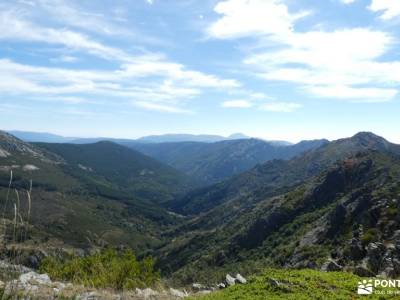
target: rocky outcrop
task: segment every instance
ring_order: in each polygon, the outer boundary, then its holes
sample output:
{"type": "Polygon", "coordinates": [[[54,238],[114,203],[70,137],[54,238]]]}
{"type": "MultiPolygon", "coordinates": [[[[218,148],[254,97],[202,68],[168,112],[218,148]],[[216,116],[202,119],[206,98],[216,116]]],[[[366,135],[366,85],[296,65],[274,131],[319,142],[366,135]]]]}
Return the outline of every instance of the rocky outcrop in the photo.
{"type": "Polygon", "coordinates": [[[46,162],[53,163],[58,163],[63,162],[61,158],[46,152],[41,149],[23,141],[3,131],[0,131],[0,157],[5,158],[13,155],[17,153],[33,157],[46,162]]]}
{"type": "Polygon", "coordinates": [[[4,150],[1,148],[0,149],[0,158],[5,158],[11,155],[8,151],[4,150]]]}
{"type": "MultiPolygon", "coordinates": [[[[8,295],[12,297],[16,294],[20,295],[17,299],[58,299],[63,298],[82,300],[113,299],[118,300],[122,299],[143,300],[176,300],[188,297],[190,294],[185,290],[180,290],[172,288],[160,290],[156,290],[149,288],[141,289],[137,289],[133,291],[115,292],[117,291],[91,289],[69,283],[67,283],[52,281],[47,274],[39,274],[33,271],[29,271],[20,275],[17,279],[4,283],[0,282],[0,288],[5,288],[5,295],[8,295]]],[[[196,293],[197,294],[211,293],[211,290],[203,290],[196,293]]]]}
{"type": "Polygon", "coordinates": [[[241,284],[246,284],[247,282],[247,281],[242,275],[238,273],[237,275],[236,273],[236,282],[240,283],[241,284]]]}
{"type": "Polygon", "coordinates": [[[240,274],[239,273],[234,277],[229,274],[226,274],[225,281],[221,283],[217,284],[217,289],[223,289],[227,287],[236,285],[237,284],[247,284],[247,280],[240,274]]]}
{"type": "Polygon", "coordinates": [[[189,295],[187,291],[185,290],[183,290],[183,291],[172,288],[170,288],[170,291],[169,289],[171,295],[175,297],[182,298],[188,297],[189,295]]]}
{"type": "Polygon", "coordinates": [[[325,262],[321,268],[322,271],[330,272],[334,272],[341,271],[343,268],[344,267],[338,264],[338,263],[333,260],[327,260],[329,261],[325,262]]]}
{"type": "Polygon", "coordinates": [[[233,277],[229,274],[227,274],[225,280],[228,286],[232,286],[236,284],[236,278],[233,277]]]}
{"type": "Polygon", "coordinates": [[[350,259],[356,261],[360,260],[365,256],[365,252],[366,252],[359,239],[355,238],[352,238],[349,244],[349,253],[350,259]]]}

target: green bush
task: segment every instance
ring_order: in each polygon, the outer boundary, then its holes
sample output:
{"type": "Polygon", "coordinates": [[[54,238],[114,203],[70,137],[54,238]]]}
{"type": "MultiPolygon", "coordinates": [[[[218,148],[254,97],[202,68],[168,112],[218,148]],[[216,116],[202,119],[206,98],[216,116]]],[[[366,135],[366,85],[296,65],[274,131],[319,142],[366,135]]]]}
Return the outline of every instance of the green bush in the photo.
{"type": "Polygon", "coordinates": [[[364,233],[361,239],[363,245],[367,245],[372,242],[375,242],[379,240],[379,234],[378,230],[374,228],[370,228],[364,233]]]}
{"type": "Polygon", "coordinates": [[[62,280],[69,281],[87,286],[101,288],[113,288],[118,290],[149,286],[153,285],[159,280],[160,276],[159,272],[154,270],[154,261],[151,257],[138,261],[131,249],[120,253],[115,250],[109,249],[96,254],[84,257],[73,257],[64,261],[50,257],[44,259],[40,267],[40,271],[48,274],[54,280],[62,280]]]}

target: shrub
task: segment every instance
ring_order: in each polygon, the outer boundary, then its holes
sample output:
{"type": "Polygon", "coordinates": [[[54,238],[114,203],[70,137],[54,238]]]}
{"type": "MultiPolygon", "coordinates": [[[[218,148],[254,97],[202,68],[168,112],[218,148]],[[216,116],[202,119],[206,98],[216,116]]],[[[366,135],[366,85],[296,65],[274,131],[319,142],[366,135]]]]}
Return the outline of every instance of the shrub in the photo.
{"type": "Polygon", "coordinates": [[[372,242],[375,242],[379,240],[379,238],[378,234],[379,234],[378,230],[374,228],[370,228],[364,233],[361,239],[363,245],[367,245],[372,242]]]}
{"type": "Polygon", "coordinates": [[[151,257],[138,261],[131,249],[120,253],[112,249],[108,249],[96,254],[84,257],[73,257],[64,261],[51,257],[44,259],[40,267],[40,271],[48,274],[52,279],[69,281],[87,286],[101,288],[113,288],[118,290],[149,286],[153,285],[159,280],[160,276],[159,272],[155,271],[154,266],[154,261],[151,257]]]}

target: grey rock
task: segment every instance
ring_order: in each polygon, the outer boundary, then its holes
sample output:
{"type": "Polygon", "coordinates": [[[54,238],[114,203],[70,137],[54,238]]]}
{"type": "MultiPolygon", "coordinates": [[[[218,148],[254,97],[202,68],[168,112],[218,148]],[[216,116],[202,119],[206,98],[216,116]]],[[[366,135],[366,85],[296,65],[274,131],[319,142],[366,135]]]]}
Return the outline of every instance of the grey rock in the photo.
{"type": "Polygon", "coordinates": [[[400,260],[397,258],[393,258],[392,260],[392,264],[394,269],[397,274],[400,274],[400,260]]]}
{"type": "Polygon", "coordinates": [[[217,284],[217,286],[218,289],[222,289],[226,288],[226,285],[224,283],[221,283],[217,284]]]}
{"type": "Polygon", "coordinates": [[[279,287],[281,284],[279,281],[273,278],[268,278],[267,282],[270,286],[275,287],[279,287]]]}
{"type": "Polygon", "coordinates": [[[242,284],[246,284],[247,282],[247,281],[242,275],[238,273],[237,275],[236,273],[236,282],[242,284]]]}
{"type": "Polygon", "coordinates": [[[381,273],[381,275],[384,275],[382,276],[390,278],[394,278],[398,275],[397,274],[394,268],[392,267],[388,267],[384,269],[381,273]]]}
{"type": "Polygon", "coordinates": [[[137,295],[145,298],[145,299],[153,296],[157,296],[159,294],[158,292],[153,290],[149,288],[143,289],[136,288],[136,290],[135,290],[137,295]]]}
{"type": "Polygon", "coordinates": [[[188,297],[190,295],[185,291],[186,290],[182,291],[176,289],[170,288],[170,294],[175,297],[182,298],[188,297]]]}
{"type": "Polygon", "coordinates": [[[227,285],[231,286],[235,285],[236,281],[236,279],[229,274],[227,274],[225,279],[227,284],[227,285]]]}
{"type": "Polygon", "coordinates": [[[386,247],[381,243],[375,242],[377,243],[370,243],[367,247],[367,262],[369,269],[375,273],[377,273],[381,268],[383,261],[384,255],[386,251],[386,247]]]}
{"type": "Polygon", "coordinates": [[[95,292],[87,292],[78,296],[77,297],[78,300],[95,300],[100,299],[100,296],[95,292]]]}
{"type": "Polygon", "coordinates": [[[400,230],[395,230],[397,231],[394,231],[392,238],[395,240],[398,240],[400,243],[400,230]]]}
{"type": "Polygon", "coordinates": [[[361,277],[374,277],[375,275],[376,274],[366,268],[366,267],[361,265],[356,267],[355,268],[353,272],[353,273],[361,277]]]}
{"type": "Polygon", "coordinates": [[[192,286],[193,289],[198,290],[203,290],[207,288],[203,285],[199,283],[193,283],[192,286]]]}
{"type": "Polygon", "coordinates": [[[359,239],[353,238],[350,242],[350,248],[349,246],[350,252],[350,258],[353,260],[361,260],[365,255],[365,251],[359,239]]]}
{"type": "Polygon", "coordinates": [[[52,283],[52,282],[47,274],[38,274],[34,272],[28,272],[30,273],[23,274],[19,277],[18,281],[23,285],[48,285],[52,283]]]}
{"type": "Polygon", "coordinates": [[[322,271],[329,272],[341,271],[344,268],[333,260],[329,260],[323,264],[321,268],[322,271]]]}

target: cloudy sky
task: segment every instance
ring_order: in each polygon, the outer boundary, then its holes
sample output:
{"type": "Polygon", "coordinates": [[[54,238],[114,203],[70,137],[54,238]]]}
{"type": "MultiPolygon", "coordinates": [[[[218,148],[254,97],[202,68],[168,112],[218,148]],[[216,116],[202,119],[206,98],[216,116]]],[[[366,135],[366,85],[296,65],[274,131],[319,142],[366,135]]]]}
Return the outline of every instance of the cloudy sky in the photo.
{"type": "Polygon", "coordinates": [[[400,143],[399,91],[400,85],[400,0],[151,0],[0,0],[0,128],[50,132],[71,136],[103,136],[133,138],[150,134],[173,133],[205,133],[226,135],[237,132],[268,139],[283,139],[291,141],[324,137],[331,139],[349,136],[359,131],[372,131],[400,143]]]}

